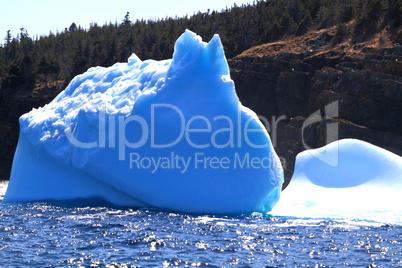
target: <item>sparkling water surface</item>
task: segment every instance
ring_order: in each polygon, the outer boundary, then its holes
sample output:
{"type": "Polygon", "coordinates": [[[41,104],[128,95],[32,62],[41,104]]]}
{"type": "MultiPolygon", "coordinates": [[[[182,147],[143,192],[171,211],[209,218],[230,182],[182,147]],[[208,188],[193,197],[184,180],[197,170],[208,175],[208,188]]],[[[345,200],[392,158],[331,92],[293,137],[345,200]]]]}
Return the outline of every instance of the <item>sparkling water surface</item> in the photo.
{"type": "MultiPolygon", "coordinates": [[[[336,267],[344,266],[359,267],[402,267],[402,226],[395,224],[386,224],[377,222],[279,217],[257,214],[239,216],[195,215],[152,209],[135,209],[111,207],[98,200],[76,202],[43,202],[0,205],[0,267],[108,267],[145,267],[190,266],[213,267],[229,266],[250,267],[336,267]]],[[[7,185],[3,183],[0,187],[1,200],[7,185]]]]}

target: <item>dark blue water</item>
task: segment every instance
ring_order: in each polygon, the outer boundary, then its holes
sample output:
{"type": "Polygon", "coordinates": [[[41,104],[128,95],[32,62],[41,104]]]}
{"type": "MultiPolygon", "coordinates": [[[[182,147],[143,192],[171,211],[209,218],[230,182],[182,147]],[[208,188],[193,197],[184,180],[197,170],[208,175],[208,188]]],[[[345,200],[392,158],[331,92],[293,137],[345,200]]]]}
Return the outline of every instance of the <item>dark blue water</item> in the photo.
{"type": "Polygon", "coordinates": [[[144,267],[189,266],[214,267],[226,266],[275,267],[337,267],[341,266],[362,267],[402,267],[402,227],[397,225],[388,225],[379,223],[339,220],[316,220],[274,217],[257,214],[236,217],[207,215],[190,215],[173,212],[148,209],[128,209],[112,207],[99,203],[41,203],[0,205],[0,267],[24,267],[28,265],[34,267],[144,267]]]}

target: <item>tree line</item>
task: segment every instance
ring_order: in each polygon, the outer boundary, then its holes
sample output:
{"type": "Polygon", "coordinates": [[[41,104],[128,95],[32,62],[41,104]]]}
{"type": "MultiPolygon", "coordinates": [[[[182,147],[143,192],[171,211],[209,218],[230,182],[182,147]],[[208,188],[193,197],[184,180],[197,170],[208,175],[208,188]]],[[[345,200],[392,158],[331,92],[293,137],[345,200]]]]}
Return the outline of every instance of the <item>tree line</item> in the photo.
{"type": "Polygon", "coordinates": [[[302,35],[311,28],[325,28],[345,23],[354,20],[354,31],[349,34],[355,37],[356,42],[369,38],[372,34],[384,30],[389,31],[396,43],[401,41],[401,29],[402,0],[275,0],[263,1],[259,0],[251,4],[239,6],[235,5],[220,11],[199,12],[190,16],[152,20],[137,20],[132,23],[128,11],[120,23],[110,23],[100,26],[94,22],[86,29],[73,23],[63,31],[33,39],[23,27],[15,37],[10,31],[5,32],[4,44],[0,45],[0,89],[23,87],[27,89],[33,89],[36,83],[46,83],[50,81],[63,81],[68,82],[75,76],[86,71],[90,66],[109,66],[117,62],[125,61],[134,52],[143,60],[150,58],[160,60],[172,57],[175,41],[186,29],[190,29],[208,40],[217,32],[220,36],[228,59],[253,46],[278,40],[286,36],[302,35]]]}

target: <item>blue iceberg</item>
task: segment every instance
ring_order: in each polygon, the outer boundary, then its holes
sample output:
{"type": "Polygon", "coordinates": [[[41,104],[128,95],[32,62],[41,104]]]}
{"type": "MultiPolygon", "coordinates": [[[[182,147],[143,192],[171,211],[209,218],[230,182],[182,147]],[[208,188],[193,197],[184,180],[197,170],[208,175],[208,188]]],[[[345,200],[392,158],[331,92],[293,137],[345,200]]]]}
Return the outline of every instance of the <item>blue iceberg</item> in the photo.
{"type": "Polygon", "coordinates": [[[384,149],[363,141],[355,139],[344,139],[329,144],[318,149],[304,151],[297,155],[295,169],[290,184],[282,193],[281,199],[271,213],[277,215],[316,218],[342,218],[379,221],[384,222],[402,222],[402,157],[384,149]]]}
{"type": "Polygon", "coordinates": [[[134,53],[126,63],[117,63],[109,68],[95,67],[74,78],[65,90],[50,103],[42,108],[34,109],[20,118],[20,137],[14,159],[10,181],[3,203],[26,201],[83,199],[97,197],[116,205],[138,207],[155,207],[185,212],[233,214],[270,211],[279,198],[283,180],[282,166],[272,146],[268,133],[254,112],[241,105],[236,94],[219,36],[215,35],[208,44],[203,42],[199,36],[187,30],[176,42],[173,59],[160,61],[149,60],[141,61],[134,53]]]}

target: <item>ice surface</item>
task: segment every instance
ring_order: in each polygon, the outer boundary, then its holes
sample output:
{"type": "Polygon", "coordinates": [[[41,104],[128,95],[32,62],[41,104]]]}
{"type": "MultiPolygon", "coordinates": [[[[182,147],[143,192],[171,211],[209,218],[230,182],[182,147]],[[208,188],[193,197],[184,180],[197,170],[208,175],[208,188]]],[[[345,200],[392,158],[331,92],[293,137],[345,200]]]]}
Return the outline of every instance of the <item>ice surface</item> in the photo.
{"type": "Polygon", "coordinates": [[[2,200],[4,196],[8,185],[8,181],[0,181],[0,201],[2,200]]]}
{"type": "Polygon", "coordinates": [[[215,35],[209,43],[202,42],[200,37],[188,30],[176,41],[173,59],[161,61],[147,60],[142,62],[134,53],[126,63],[118,63],[108,68],[99,67],[91,68],[85,73],[74,78],[65,90],[45,107],[33,110],[20,118],[20,135],[17,149],[14,159],[10,183],[3,202],[29,201],[54,199],[59,200],[100,197],[116,205],[156,207],[188,212],[225,213],[247,213],[255,211],[268,212],[278,201],[283,180],[283,171],[266,130],[254,113],[241,105],[237,97],[219,36],[215,35]]]}
{"type": "Polygon", "coordinates": [[[402,158],[386,150],[366,142],[354,139],[344,139],[315,150],[304,151],[297,156],[294,174],[289,185],[282,193],[281,199],[271,213],[277,215],[304,217],[319,217],[363,219],[381,221],[402,222],[402,158]],[[338,162],[335,166],[328,164],[338,162]]]}

